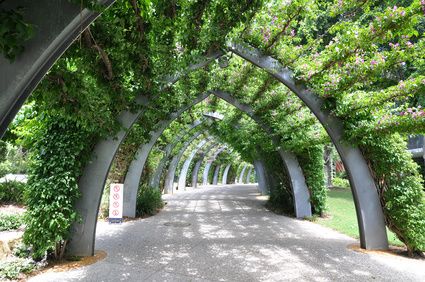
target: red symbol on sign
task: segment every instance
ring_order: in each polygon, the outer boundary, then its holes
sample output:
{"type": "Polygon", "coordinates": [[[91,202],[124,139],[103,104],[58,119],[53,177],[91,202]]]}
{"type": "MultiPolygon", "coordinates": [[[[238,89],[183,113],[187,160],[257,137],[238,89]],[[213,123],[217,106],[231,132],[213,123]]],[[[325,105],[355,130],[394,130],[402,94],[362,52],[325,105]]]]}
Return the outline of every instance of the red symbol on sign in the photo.
{"type": "Polygon", "coordinates": [[[119,211],[117,210],[113,210],[112,213],[113,216],[118,216],[119,215],[119,211]]]}
{"type": "Polygon", "coordinates": [[[114,187],[114,192],[119,192],[120,190],[120,186],[116,185],[114,187]]]}
{"type": "Polygon", "coordinates": [[[118,200],[120,198],[119,194],[115,193],[114,195],[113,193],[113,198],[114,200],[118,200]]]}
{"type": "Polygon", "coordinates": [[[119,203],[117,202],[113,202],[113,206],[114,208],[118,208],[119,207],[119,203]]]}

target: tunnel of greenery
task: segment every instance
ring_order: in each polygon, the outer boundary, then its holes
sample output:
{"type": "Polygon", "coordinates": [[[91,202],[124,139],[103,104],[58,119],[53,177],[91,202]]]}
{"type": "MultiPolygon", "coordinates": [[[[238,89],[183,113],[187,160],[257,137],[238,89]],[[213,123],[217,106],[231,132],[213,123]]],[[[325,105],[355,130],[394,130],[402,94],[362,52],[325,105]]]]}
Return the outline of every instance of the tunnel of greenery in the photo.
{"type": "MultiPolygon", "coordinates": [[[[108,175],[108,182],[124,182],[128,169],[139,147],[147,143],[160,123],[202,94],[224,91],[244,105],[250,105],[252,112],[244,112],[217,96],[211,95],[187,109],[170,123],[152,148],[143,170],[140,185],[152,189],[163,189],[166,175],[162,173],[159,187],[151,187],[152,179],[163,158],[165,168],[169,166],[171,158],[183,150],[183,160],[187,159],[203,139],[208,138],[227,149],[218,154],[210,173],[220,164],[219,175],[223,175],[225,166],[230,164],[228,183],[232,183],[242,170],[240,163],[252,164],[257,159],[264,160],[269,180],[271,205],[287,214],[294,214],[294,197],[288,173],[277,149],[293,153],[298,160],[308,188],[313,215],[323,215],[326,210],[326,191],[324,167],[324,148],[332,143],[325,126],[303,101],[286,86],[275,79],[274,74],[258,67],[230,51],[230,46],[237,44],[275,58],[281,65],[291,70],[297,85],[304,85],[324,102],[320,108],[341,121],[344,143],[360,148],[374,180],[387,227],[404,243],[411,254],[425,251],[425,201],[423,180],[418,168],[406,149],[407,136],[425,133],[425,2],[404,0],[367,1],[277,0],[210,1],[168,0],[117,0],[106,10],[94,0],[72,1],[102,13],[77,39],[51,68],[10,125],[2,141],[22,145],[29,153],[25,242],[32,246],[37,258],[49,251],[62,256],[72,235],[71,225],[82,219],[74,207],[81,194],[78,182],[97,142],[116,135],[123,127],[118,118],[120,113],[144,111],[137,122],[130,128],[115,157],[108,175]],[[185,141],[196,132],[203,133],[185,148],[185,141]],[[204,58],[213,58],[199,68],[190,67],[204,58]],[[221,119],[208,118],[205,113],[220,113],[221,119]],[[206,120],[198,127],[189,129],[196,120],[206,120]],[[168,155],[166,147],[171,142],[174,146],[168,155]],[[140,96],[147,100],[143,105],[137,101],[140,96]],[[176,140],[180,132],[184,137],[176,140]]],[[[33,36],[37,36],[31,23],[25,21],[26,10],[0,11],[1,25],[8,37],[0,45],[0,52],[12,62],[24,51],[24,42],[33,36]],[[10,29],[20,31],[13,35],[10,29]]],[[[190,187],[196,162],[202,158],[211,158],[215,151],[208,152],[206,144],[195,156],[189,168],[185,184],[190,187]]],[[[202,179],[204,161],[198,173],[198,180],[202,179]]],[[[184,165],[179,161],[177,172],[184,165]]]]}

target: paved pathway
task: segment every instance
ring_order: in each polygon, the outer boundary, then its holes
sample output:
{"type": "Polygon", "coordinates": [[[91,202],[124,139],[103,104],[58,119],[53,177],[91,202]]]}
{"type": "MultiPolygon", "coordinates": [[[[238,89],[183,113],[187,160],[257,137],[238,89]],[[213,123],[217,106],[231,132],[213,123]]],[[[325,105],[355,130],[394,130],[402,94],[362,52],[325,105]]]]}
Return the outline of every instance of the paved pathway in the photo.
{"type": "Polygon", "coordinates": [[[108,256],[103,260],[92,265],[68,272],[56,273],[46,273],[35,277],[30,281],[277,281],[425,281],[425,262],[383,254],[364,254],[347,249],[347,245],[357,242],[346,236],[316,224],[273,214],[264,209],[265,198],[259,195],[254,185],[231,185],[198,189],[165,196],[168,205],[162,212],[153,217],[113,226],[103,223],[99,223],[96,248],[107,252],[108,256]],[[182,225],[190,222],[190,226],[166,226],[173,222],[182,225]]]}

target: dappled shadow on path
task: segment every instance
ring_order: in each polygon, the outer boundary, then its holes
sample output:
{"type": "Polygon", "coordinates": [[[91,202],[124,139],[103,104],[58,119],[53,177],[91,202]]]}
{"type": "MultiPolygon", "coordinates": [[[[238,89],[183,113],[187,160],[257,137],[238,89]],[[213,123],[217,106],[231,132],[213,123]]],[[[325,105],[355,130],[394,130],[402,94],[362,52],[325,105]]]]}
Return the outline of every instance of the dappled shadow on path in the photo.
{"type": "Polygon", "coordinates": [[[324,227],[312,223],[274,214],[264,208],[265,197],[256,192],[256,187],[252,185],[231,185],[198,189],[164,197],[168,203],[164,210],[157,215],[149,218],[125,223],[119,227],[100,223],[96,247],[107,251],[108,257],[103,261],[79,271],[78,278],[71,275],[68,280],[84,280],[109,281],[118,280],[151,281],[283,281],[291,280],[304,281],[327,281],[342,280],[346,281],[385,280],[419,281],[425,278],[412,268],[419,266],[414,264],[409,271],[401,271],[407,259],[393,258],[383,263],[379,257],[347,250],[347,245],[355,243],[355,240],[324,227]],[[172,222],[187,223],[173,226],[172,222]]]}

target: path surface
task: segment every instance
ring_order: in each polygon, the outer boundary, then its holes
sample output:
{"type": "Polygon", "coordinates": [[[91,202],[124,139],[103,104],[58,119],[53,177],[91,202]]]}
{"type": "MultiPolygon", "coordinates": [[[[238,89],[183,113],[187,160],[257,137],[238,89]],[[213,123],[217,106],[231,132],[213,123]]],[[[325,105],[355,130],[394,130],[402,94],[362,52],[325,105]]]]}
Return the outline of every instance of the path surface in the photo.
{"type": "Polygon", "coordinates": [[[98,226],[96,248],[107,252],[108,256],[103,260],[92,265],[68,272],[56,273],[46,273],[35,277],[29,281],[277,281],[425,281],[425,262],[384,254],[366,254],[347,249],[347,245],[355,243],[353,239],[329,229],[310,222],[302,221],[273,214],[263,207],[265,199],[257,193],[256,187],[252,185],[230,185],[198,189],[165,196],[168,203],[165,209],[157,215],[149,218],[112,226],[102,222],[98,226]],[[191,225],[186,227],[178,226],[166,226],[174,222],[191,225]]]}

